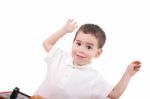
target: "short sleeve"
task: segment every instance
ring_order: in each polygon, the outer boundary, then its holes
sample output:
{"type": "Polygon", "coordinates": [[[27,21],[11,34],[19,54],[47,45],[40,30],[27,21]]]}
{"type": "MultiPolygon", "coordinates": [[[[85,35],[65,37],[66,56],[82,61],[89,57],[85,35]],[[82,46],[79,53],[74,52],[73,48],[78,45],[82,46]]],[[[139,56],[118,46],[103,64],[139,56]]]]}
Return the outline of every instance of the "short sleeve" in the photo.
{"type": "Polygon", "coordinates": [[[51,50],[50,50],[45,58],[46,59],[44,59],[47,64],[47,68],[48,72],[52,72],[52,69],[55,73],[56,71],[54,70],[58,70],[60,67],[64,67],[64,65],[63,65],[69,56],[69,54],[65,51],[55,46],[53,46],[51,50]]]}
{"type": "Polygon", "coordinates": [[[56,61],[60,59],[61,59],[62,56],[66,54],[66,52],[59,48],[55,46],[54,45],[50,51],[49,51],[47,55],[44,59],[49,65],[52,61],[56,60],[54,61],[56,61]]]}
{"type": "Polygon", "coordinates": [[[93,91],[92,90],[93,95],[93,98],[91,99],[107,99],[107,97],[112,90],[113,88],[113,86],[108,83],[100,74],[96,79],[93,85],[93,89],[92,87],[93,91]]]}

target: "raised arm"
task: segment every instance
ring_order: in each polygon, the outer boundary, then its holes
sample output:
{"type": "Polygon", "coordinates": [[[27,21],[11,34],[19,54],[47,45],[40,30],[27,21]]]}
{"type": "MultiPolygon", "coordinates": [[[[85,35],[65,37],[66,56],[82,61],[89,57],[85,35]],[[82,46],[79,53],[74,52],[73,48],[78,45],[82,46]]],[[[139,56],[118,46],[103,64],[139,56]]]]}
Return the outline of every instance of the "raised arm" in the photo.
{"type": "Polygon", "coordinates": [[[76,22],[73,21],[75,20],[69,19],[68,19],[64,26],[60,29],[50,36],[45,40],[44,39],[43,45],[44,49],[48,52],[50,49],[51,51],[51,49],[56,42],[63,36],[67,33],[72,32],[77,28],[76,22]]]}
{"type": "Polygon", "coordinates": [[[119,99],[119,98],[123,93],[127,87],[128,84],[132,76],[139,71],[141,66],[141,62],[137,61],[133,61],[127,68],[127,69],[123,75],[121,79],[118,83],[113,89],[109,95],[108,94],[108,98],[113,99],[119,99]]]}

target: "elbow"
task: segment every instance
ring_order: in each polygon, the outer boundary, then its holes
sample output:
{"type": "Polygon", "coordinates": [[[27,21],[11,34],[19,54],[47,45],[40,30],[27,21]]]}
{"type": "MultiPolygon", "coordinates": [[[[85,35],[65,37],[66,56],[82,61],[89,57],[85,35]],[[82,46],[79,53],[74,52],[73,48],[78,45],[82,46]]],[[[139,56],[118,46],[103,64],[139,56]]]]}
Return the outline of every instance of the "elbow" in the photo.
{"type": "Polygon", "coordinates": [[[46,40],[45,40],[42,45],[43,45],[43,46],[47,53],[52,47],[54,45],[50,43],[46,40]]]}
{"type": "Polygon", "coordinates": [[[113,96],[108,99],[120,99],[117,97],[113,96]]]}
{"type": "Polygon", "coordinates": [[[119,95],[116,93],[112,91],[108,96],[109,99],[119,99],[120,95],[119,95]]]}
{"type": "Polygon", "coordinates": [[[108,97],[110,98],[108,99],[119,99],[119,97],[114,95],[112,95],[108,97]]]}
{"type": "Polygon", "coordinates": [[[49,46],[47,41],[45,40],[42,45],[43,47],[46,51],[47,53],[48,51],[48,46],[49,46]]]}
{"type": "Polygon", "coordinates": [[[45,49],[46,44],[47,46],[46,39],[42,44],[42,45],[45,49]]]}

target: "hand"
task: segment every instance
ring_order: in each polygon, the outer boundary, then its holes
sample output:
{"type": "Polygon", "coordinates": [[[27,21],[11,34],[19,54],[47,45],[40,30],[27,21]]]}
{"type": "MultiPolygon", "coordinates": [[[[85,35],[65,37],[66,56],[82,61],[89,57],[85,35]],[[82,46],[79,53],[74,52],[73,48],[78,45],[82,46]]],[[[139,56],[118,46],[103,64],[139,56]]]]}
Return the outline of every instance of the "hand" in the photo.
{"type": "Polygon", "coordinates": [[[77,22],[73,21],[75,20],[70,19],[69,18],[65,24],[62,29],[66,32],[68,33],[69,32],[73,32],[77,27],[77,22]]]}
{"type": "Polygon", "coordinates": [[[139,61],[134,61],[130,64],[129,65],[127,68],[127,72],[131,75],[129,76],[132,76],[140,70],[141,66],[141,62],[139,61]]]}
{"type": "Polygon", "coordinates": [[[35,96],[31,96],[30,99],[46,99],[44,97],[37,95],[35,96]]]}

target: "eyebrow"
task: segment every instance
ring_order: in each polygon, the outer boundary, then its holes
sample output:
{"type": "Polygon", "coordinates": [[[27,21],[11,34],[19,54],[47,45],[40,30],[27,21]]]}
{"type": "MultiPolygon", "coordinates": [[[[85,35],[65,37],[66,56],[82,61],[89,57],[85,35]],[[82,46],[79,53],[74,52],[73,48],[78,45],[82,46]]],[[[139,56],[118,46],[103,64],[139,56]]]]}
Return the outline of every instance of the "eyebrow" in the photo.
{"type": "Polygon", "coordinates": [[[80,40],[76,40],[74,41],[81,42],[80,40]]]}
{"type": "MultiPolygon", "coordinates": [[[[94,44],[92,43],[86,42],[86,45],[94,46],[94,44]]],[[[81,42],[80,40],[76,40],[74,41],[81,42]]]]}
{"type": "Polygon", "coordinates": [[[87,45],[94,46],[94,45],[95,44],[91,43],[86,42],[87,45]]]}

